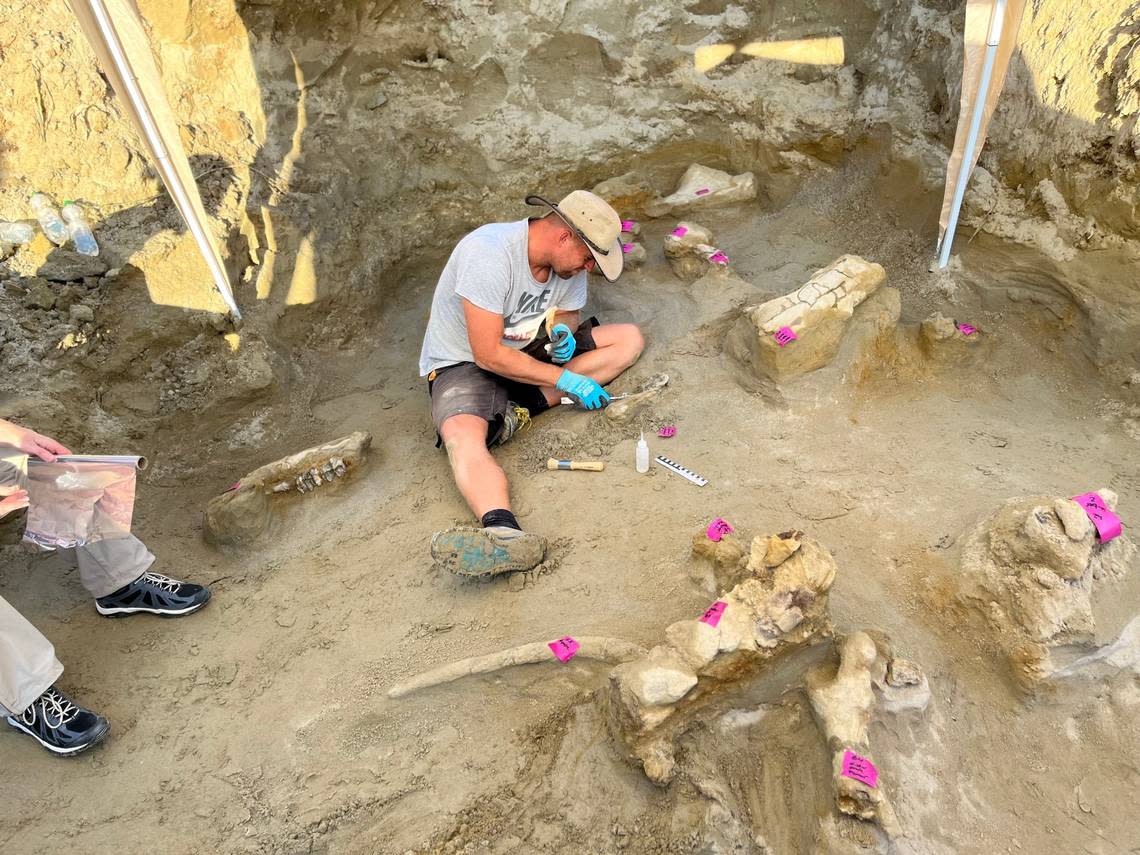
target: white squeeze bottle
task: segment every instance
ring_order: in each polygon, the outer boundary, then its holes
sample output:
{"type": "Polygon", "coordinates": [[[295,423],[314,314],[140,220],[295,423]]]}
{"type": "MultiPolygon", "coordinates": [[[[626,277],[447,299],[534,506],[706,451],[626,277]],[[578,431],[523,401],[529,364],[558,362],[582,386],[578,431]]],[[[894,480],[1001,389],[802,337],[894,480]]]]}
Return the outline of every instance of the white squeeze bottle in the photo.
{"type": "Polygon", "coordinates": [[[642,431],[636,447],[635,460],[635,467],[637,472],[643,474],[649,472],[649,449],[642,431]]]}
{"type": "Polygon", "coordinates": [[[35,193],[31,198],[31,206],[49,240],[59,246],[63,246],[70,239],[67,227],[46,195],[42,193],[35,193]]]}
{"type": "Polygon", "coordinates": [[[67,223],[69,234],[74,242],[77,252],[90,256],[98,256],[99,248],[90,228],[84,217],[80,208],[73,202],[69,200],[64,202],[61,212],[63,218],[67,223]]]}

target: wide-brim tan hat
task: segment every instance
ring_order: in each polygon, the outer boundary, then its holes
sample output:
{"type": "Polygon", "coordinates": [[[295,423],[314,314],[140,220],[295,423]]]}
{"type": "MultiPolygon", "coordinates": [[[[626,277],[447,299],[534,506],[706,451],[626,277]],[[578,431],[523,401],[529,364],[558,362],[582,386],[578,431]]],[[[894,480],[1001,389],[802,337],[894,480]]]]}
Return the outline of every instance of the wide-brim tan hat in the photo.
{"type": "Polygon", "coordinates": [[[526,196],[525,202],[529,205],[548,207],[566,223],[588,247],[602,273],[608,281],[613,282],[620,276],[623,268],[623,254],[620,241],[621,219],[617,212],[600,197],[588,191],[578,190],[568,194],[556,205],[537,195],[526,196]]]}

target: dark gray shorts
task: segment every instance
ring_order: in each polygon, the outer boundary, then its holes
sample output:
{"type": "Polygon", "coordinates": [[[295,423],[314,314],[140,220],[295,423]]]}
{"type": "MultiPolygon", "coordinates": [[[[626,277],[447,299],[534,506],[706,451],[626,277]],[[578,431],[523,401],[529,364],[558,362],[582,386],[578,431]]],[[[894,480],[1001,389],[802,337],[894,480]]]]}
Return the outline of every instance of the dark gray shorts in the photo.
{"type": "MultiPolygon", "coordinates": [[[[533,417],[549,407],[540,387],[510,380],[482,369],[472,362],[464,362],[438,369],[429,375],[428,386],[431,399],[432,417],[437,433],[437,448],[441,444],[439,433],[442,423],[449,417],[460,414],[469,414],[479,416],[488,422],[487,445],[492,445],[498,438],[510,402],[526,407],[533,417]]],[[[600,323],[592,317],[581,323],[575,332],[576,346],[575,355],[597,348],[591,330],[600,323]]],[[[534,358],[547,363],[553,362],[544,349],[549,340],[544,330],[523,351],[534,358]]]]}

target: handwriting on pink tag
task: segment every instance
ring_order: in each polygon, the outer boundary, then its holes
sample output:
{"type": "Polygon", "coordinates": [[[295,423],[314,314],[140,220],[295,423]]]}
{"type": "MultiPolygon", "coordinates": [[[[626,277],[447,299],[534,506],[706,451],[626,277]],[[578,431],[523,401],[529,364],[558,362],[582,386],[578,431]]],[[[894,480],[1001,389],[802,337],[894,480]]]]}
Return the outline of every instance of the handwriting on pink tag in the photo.
{"type": "Polygon", "coordinates": [[[630,243],[622,243],[621,248],[623,253],[628,253],[632,251],[634,244],[630,243]]]}
{"type": "Polygon", "coordinates": [[[870,760],[847,750],[844,754],[842,762],[842,775],[861,782],[872,788],[877,788],[878,771],[870,760]]]}
{"type": "Polygon", "coordinates": [[[727,607],[727,603],[723,601],[717,601],[707,609],[699,620],[713,627],[717,626],[724,612],[727,607]]]}
{"type": "Polygon", "coordinates": [[[1097,492],[1090,492],[1073,498],[1085,511],[1096,528],[1099,539],[1104,543],[1120,535],[1122,530],[1121,522],[1118,516],[1109,509],[1097,492]]]}
{"type": "Polygon", "coordinates": [[[557,640],[548,644],[554,655],[562,662],[567,662],[575,655],[580,646],[578,641],[571,637],[567,636],[557,640]]]}
{"type": "Polygon", "coordinates": [[[679,238],[684,236],[688,231],[687,227],[682,226],[678,226],[670,233],[674,236],[679,238]]]}
{"type": "Polygon", "coordinates": [[[674,436],[677,431],[677,427],[670,425],[661,427],[657,430],[657,434],[659,437],[668,438],[674,436]]]}
{"type": "Polygon", "coordinates": [[[729,523],[722,518],[716,518],[707,526],[707,535],[709,539],[715,542],[719,542],[725,534],[731,533],[735,530],[729,523]]]}
{"type": "Polygon", "coordinates": [[[969,324],[956,324],[958,330],[959,330],[966,336],[972,335],[973,333],[977,332],[977,328],[969,324]]]}
{"type": "Polygon", "coordinates": [[[708,194],[711,190],[708,188],[701,188],[696,191],[696,195],[701,196],[708,194]]]}
{"type": "Polygon", "coordinates": [[[624,232],[631,232],[636,222],[635,220],[623,220],[621,223],[621,230],[624,232]]]}
{"type": "Polygon", "coordinates": [[[721,251],[717,251],[708,257],[709,262],[727,264],[729,261],[728,257],[721,251]]]}
{"type": "Polygon", "coordinates": [[[776,342],[782,347],[793,340],[797,340],[798,337],[790,327],[785,326],[780,328],[774,335],[776,342]]]}

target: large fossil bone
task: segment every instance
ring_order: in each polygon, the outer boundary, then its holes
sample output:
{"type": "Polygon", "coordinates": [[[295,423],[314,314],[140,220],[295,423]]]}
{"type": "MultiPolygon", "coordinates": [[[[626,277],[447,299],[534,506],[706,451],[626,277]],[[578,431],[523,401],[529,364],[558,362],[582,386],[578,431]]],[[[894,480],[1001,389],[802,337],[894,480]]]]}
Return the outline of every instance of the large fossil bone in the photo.
{"type": "Polygon", "coordinates": [[[269,528],[276,495],[294,492],[306,493],[348,476],[363,464],[372,439],[371,434],[359,431],[333,441],[298,452],[255,469],[224,493],[214,498],[207,504],[204,531],[208,540],[220,544],[239,544],[254,541],[269,528]]]}
{"type": "Polygon", "coordinates": [[[858,763],[863,769],[874,768],[869,736],[870,719],[878,705],[890,713],[925,709],[930,699],[929,686],[919,667],[906,660],[894,658],[889,641],[881,634],[877,640],[864,630],[847,635],[838,645],[839,667],[823,665],[808,674],[806,682],[807,694],[832,756],[833,782],[837,807],[842,813],[878,823],[889,835],[897,832],[897,820],[875,772],[873,776],[852,774],[844,762],[858,763]]]}
{"type": "MultiPolygon", "coordinates": [[[[495,653],[464,659],[438,667],[392,687],[387,692],[388,698],[398,698],[422,689],[454,681],[470,675],[490,673],[516,665],[552,661],[552,654],[548,642],[532,642],[495,653]]],[[[607,637],[585,636],[576,639],[580,645],[575,655],[579,657],[614,662],[629,660],[645,654],[644,648],[626,641],[607,637]]]]}
{"type": "Polygon", "coordinates": [[[830,552],[818,542],[795,531],[796,549],[781,544],[768,563],[770,540],[756,537],[744,579],[719,599],[724,605],[714,626],[708,618],[678,621],[666,629],[666,643],[653,648],[647,656],[613,669],[606,700],[611,733],[628,758],[637,763],[655,783],[666,784],[674,777],[674,740],[694,722],[726,704],[771,699],[800,684],[808,667],[816,663],[826,648],[819,643],[832,635],[826,600],[837,569],[830,552]]]}
{"type": "Polygon", "coordinates": [[[664,199],[663,203],[675,209],[699,206],[712,206],[750,200],[758,195],[754,173],[748,172],[732,175],[724,171],[694,163],[688,167],[674,193],[664,199]]]}
{"type": "Polygon", "coordinates": [[[815,272],[807,283],[792,293],[743,309],[742,315],[729,334],[729,350],[750,364],[758,374],[776,380],[818,369],[830,362],[838,352],[849,322],[857,306],[876,291],[885,278],[884,267],[853,255],[844,255],[827,267],[815,272]],[[782,340],[777,334],[787,328],[797,337],[793,340],[782,340]]]}
{"type": "MultiPolygon", "coordinates": [[[[991,644],[1007,658],[1017,686],[1029,692],[1053,676],[1065,676],[1074,662],[1097,652],[1096,638],[1105,632],[1094,620],[1093,599],[1099,586],[1126,574],[1136,548],[1126,534],[1102,543],[1083,508],[1066,497],[1040,496],[1009,500],[971,530],[963,546],[959,574],[963,584],[958,600],[981,615],[991,631],[987,635],[991,644]]],[[[1097,491],[1110,510],[1115,510],[1118,496],[1110,489],[1097,491]]]]}

